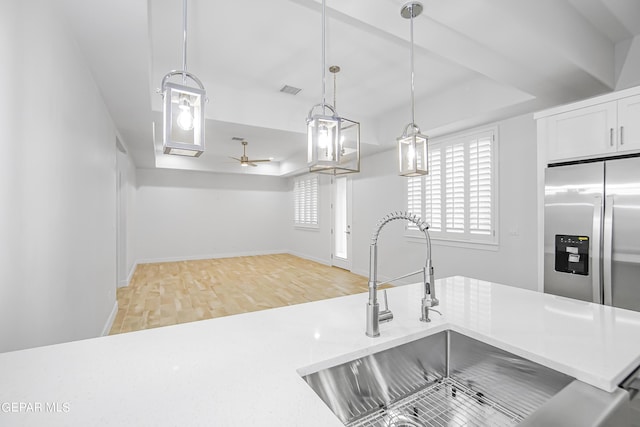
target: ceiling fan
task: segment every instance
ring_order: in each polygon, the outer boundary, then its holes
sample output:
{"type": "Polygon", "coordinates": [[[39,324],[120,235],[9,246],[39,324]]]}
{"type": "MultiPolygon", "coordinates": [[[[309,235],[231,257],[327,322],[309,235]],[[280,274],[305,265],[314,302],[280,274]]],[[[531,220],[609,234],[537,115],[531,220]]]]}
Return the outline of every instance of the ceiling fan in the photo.
{"type": "Polygon", "coordinates": [[[255,163],[264,162],[269,162],[273,160],[271,159],[256,159],[258,160],[249,159],[247,155],[246,154],[246,147],[248,144],[248,142],[243,140],[241,143],[243,146],[243,154],[240,158],[230,157],[230,158],[240,162],[241,166],[245,167],[248,166],[259,166],[255,163]]]}

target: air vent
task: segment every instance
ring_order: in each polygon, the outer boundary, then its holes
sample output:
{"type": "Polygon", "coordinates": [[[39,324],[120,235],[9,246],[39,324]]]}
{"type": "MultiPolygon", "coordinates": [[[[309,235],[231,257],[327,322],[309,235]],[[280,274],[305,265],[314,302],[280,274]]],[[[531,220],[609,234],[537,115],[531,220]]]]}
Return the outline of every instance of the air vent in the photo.
{"type": "Polygon", "coordinates": [[[299,93],[302,89],[287,85],[284,85],[280,90],[280,92],[286,93],[288,94],[295,95],[299,93]]]}

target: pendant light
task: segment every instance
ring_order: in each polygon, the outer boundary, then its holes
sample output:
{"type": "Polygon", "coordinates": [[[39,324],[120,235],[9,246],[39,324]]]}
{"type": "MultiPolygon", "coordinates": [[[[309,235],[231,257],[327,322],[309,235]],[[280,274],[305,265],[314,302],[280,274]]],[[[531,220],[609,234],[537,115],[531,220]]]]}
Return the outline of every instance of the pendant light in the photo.
{"type": "Polygon", "coordinates": [[[340,71],[340,67],[333,66],[329,69],[334,75],[334,106],[326,104],[326,65],[325,56],[326,0],[322,0],[322,102],[313,106],[309,112],[307,119],[308,145],[308,165],[310,172],[316,172],[337,175],[359,172],[359,142],[360,136],[359,123],[339,117],[335,107],[335,74],[340,71]],[[315,109],[319,109],[318,113],[314,114],[315,109]]]}
{"type": "Polygon", "coordinates": [[[163,98],[163,153],[168,154],[195,157],[199,157],[205,150],[204,130],[205,125],[204,106],[206,99],[206,93],[203,85],[197,77],[187,71],[187,0],[183,0],[183,45],[182,70],[172,70],[163,77],[160,91],[163,98]],[[181,84],[174,83],[168,81],[175,76],[182,76],[181,84]],[[195,83],[197,87],[187,85],[188,79],[195,83]]]}
{"type": "Polygon", "coordinates": [[[406,19],[410,19],[411,45],[410,51],[411,65],[411,122],[404,129],[402,134],[398,139],[399,175],[408,177],[424,175],[428,174],[427,149],[427,136],[421,134],[420,128],[415,122],[414,76],[414,39],[413,30],[414,18],[420,15],[423,10],[423,4],[413,1],[403,5],[401,9],[401,16],[406,19]]]}

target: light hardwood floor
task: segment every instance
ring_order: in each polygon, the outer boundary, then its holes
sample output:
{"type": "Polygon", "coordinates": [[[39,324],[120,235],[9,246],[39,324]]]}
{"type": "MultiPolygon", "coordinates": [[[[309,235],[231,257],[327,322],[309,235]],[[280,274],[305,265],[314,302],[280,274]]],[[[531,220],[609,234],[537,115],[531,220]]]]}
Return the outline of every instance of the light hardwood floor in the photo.
{"type": "Polygon", "coordinates": [[[328,266],[286,254],[146,264],[138,265],[129,286],[116,290],[119,309],[110,334],[116,334],[278,307],[364,292],[367,290],[367,278],[338,268],[328,266]]]}

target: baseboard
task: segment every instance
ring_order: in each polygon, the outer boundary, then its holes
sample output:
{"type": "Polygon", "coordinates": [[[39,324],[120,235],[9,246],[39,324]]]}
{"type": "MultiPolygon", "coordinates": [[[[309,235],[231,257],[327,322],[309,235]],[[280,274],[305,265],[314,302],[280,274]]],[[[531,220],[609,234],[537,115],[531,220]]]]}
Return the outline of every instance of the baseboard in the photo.
{"type": "Polygon", "coordinates": [[[102,332],[101,336],[105,336],[108,335],[112,327],[116,317],[118,310],[118,304],[117,299],[115,302],[114,300],[114,305],[112,310],[106,322],[102,332]]]}
{"type": "Polygon", "coordinates": [[[368,271],[357,269],[353,270],[351,270],[352,273],[367,277],[368,277],[369,273],[368,271]]]}
{"type": "Polygon", "coordinates": [[[133,266],[132,266],[126,279],[124,279],[118,282],[117,287],[119,287],[119,288],[128,286],[130,284],[138,264],[137,262],[134,262],[133,266]]]}
{"type": "Polygon", "coordinates": [[[297,257],[316,262],[321,264],[330,266],[331,265],[331,261],[314,257],[308,255],[293,251],[285,251],[282,253],[286,253],[297,257]]]}
{"type": "Polygon", "coordinates": [[[229,258],[247,256],[273,255],[275,254],[290,253],[285,250],[269,250],[267,251],[252,251],[232,253],[212,254],[176,257],[154,258],[139,260],[136,265],[142,264],[155,263],[171,262],[188,261],[210,259],[229,258]]]}

